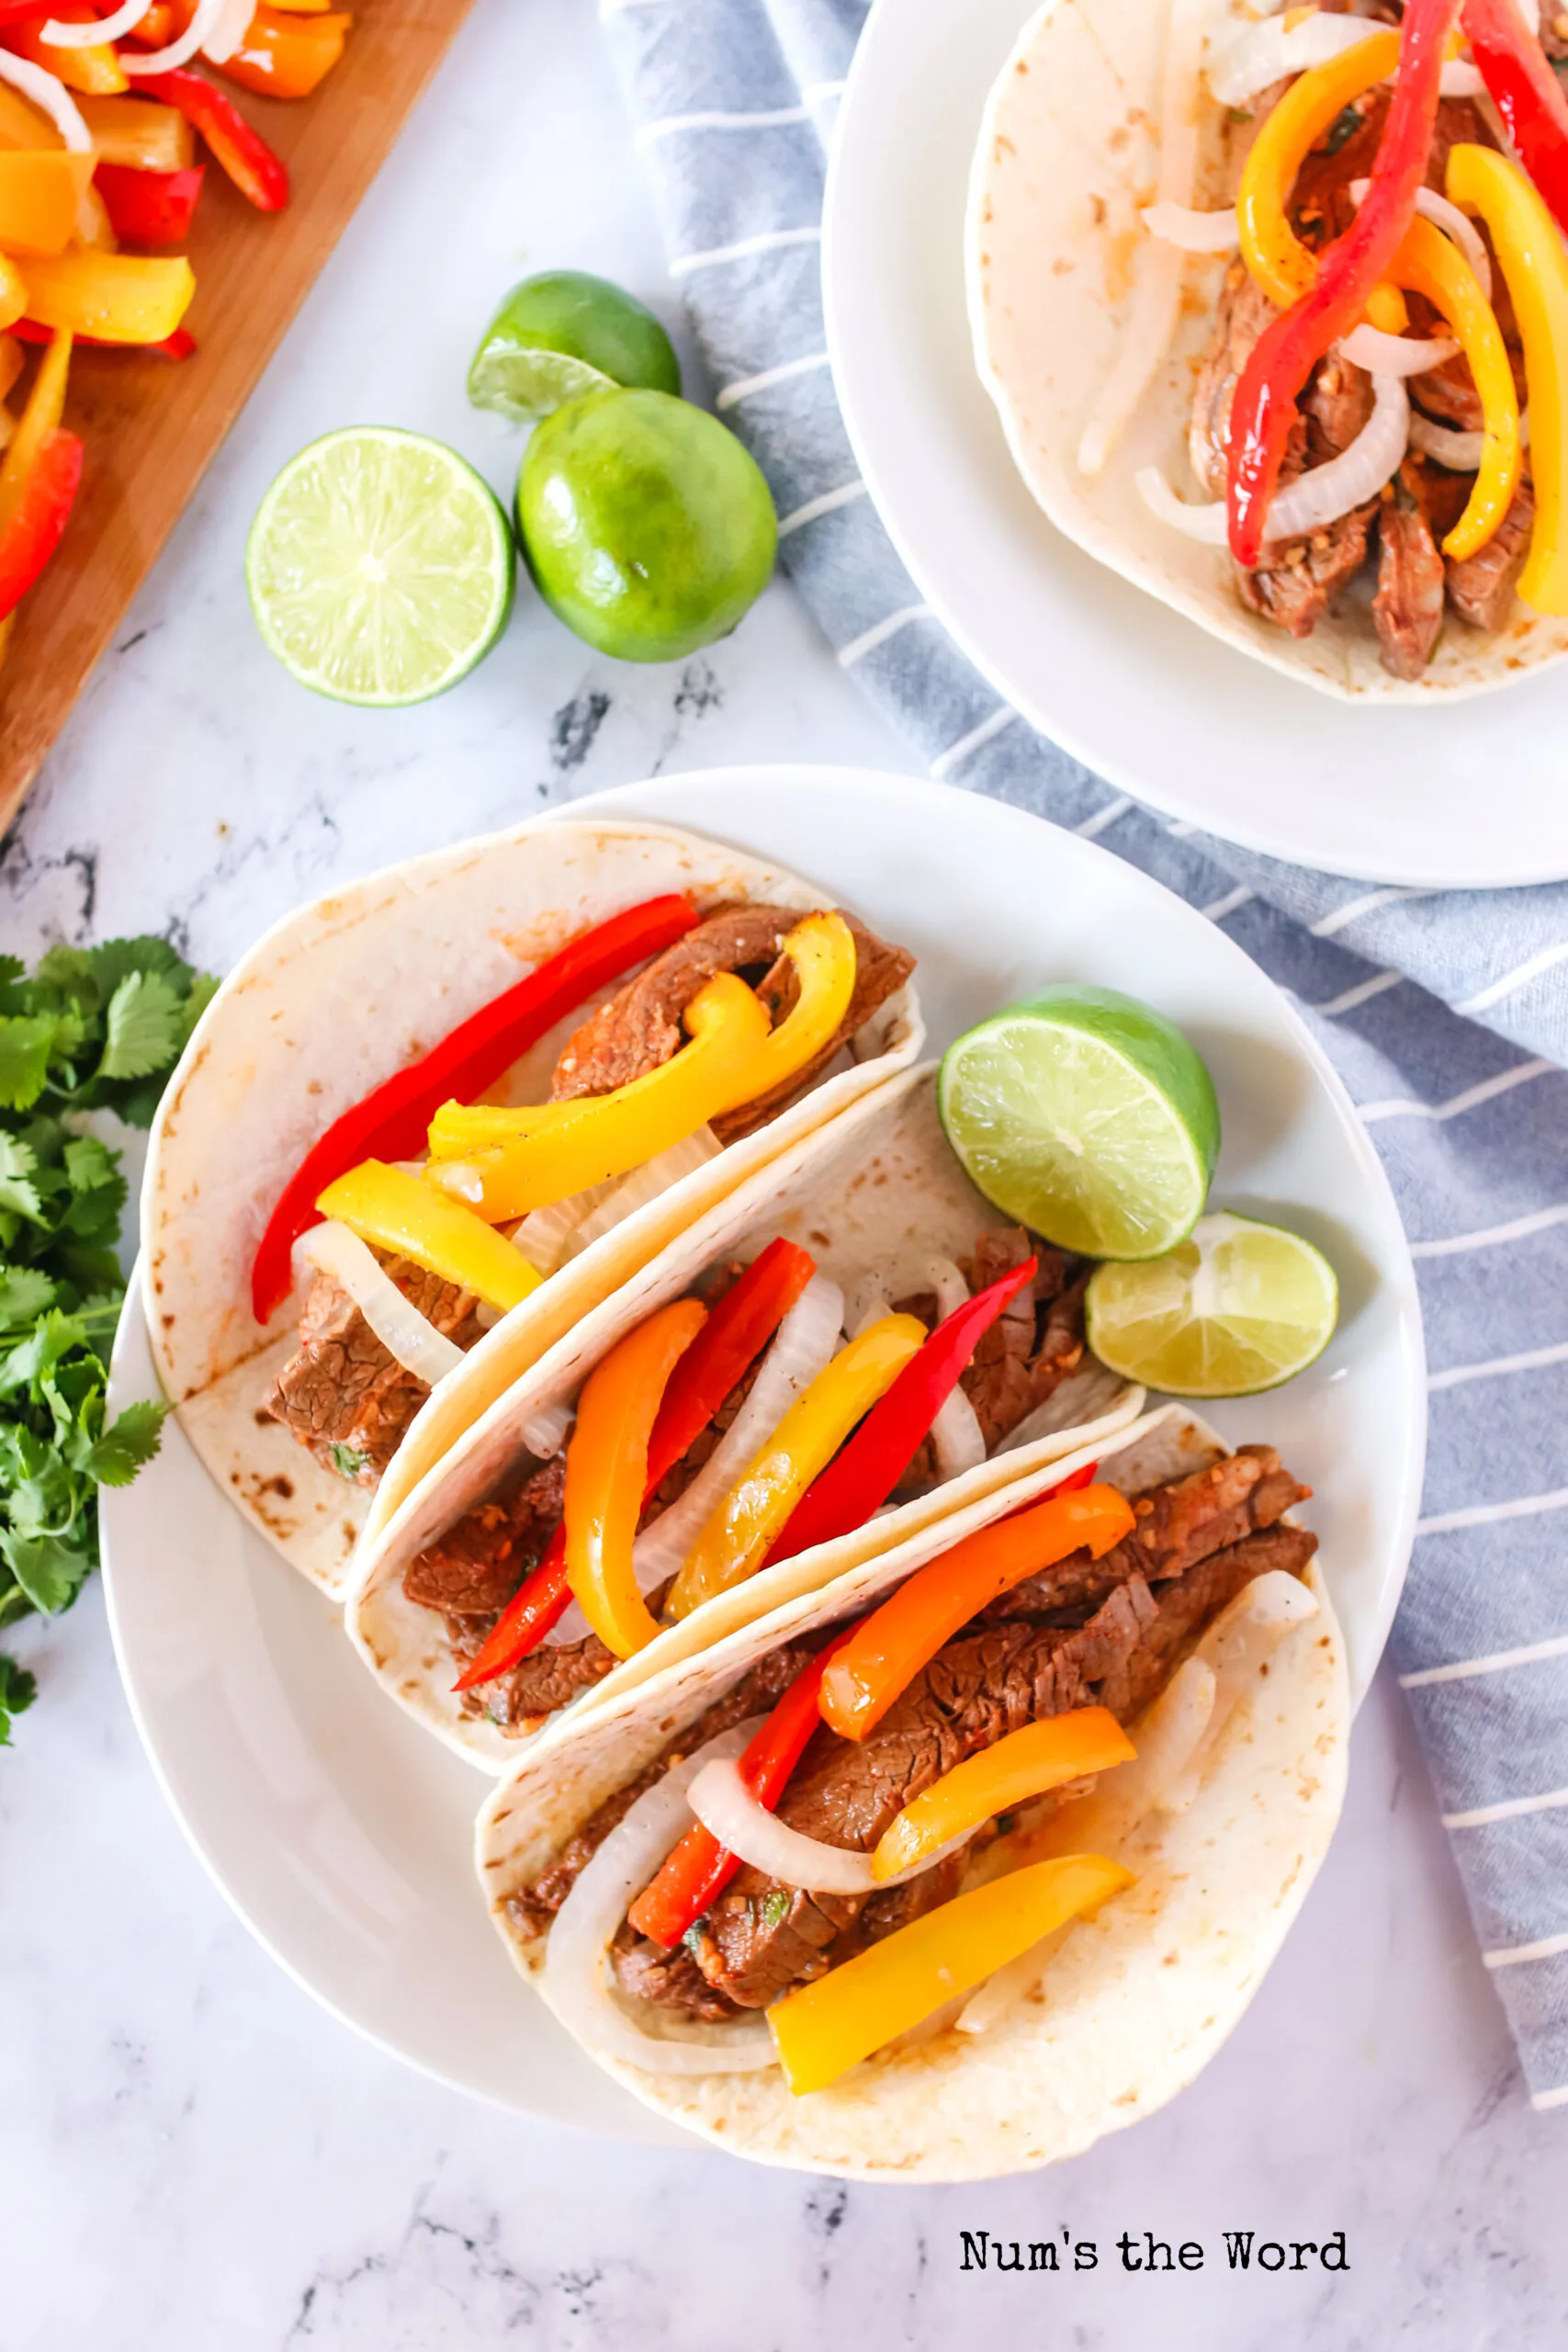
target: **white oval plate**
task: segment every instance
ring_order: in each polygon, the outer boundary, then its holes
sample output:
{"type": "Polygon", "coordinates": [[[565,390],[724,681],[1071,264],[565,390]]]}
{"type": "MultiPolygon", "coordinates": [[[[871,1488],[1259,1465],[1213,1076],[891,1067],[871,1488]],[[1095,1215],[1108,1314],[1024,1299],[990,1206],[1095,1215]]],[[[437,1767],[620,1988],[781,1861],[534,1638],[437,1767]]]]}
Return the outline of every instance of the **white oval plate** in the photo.
{"type": "MultiPolygon", "coordinates": [[[[1323,1563],[1348,1629],[1358,1691],[1375,1665],[1402,1583],[1420,1487],[1425,1426],[1424,1358],[1413,1270],[1382,1166],[1335,1076],[1279,991],[1222,932],[1124,862],[1018,810],[928,784],[850,770],[778,767],[671,777],[573,805],[686,823],[818,877],[919,956],[921,998],[935,1050],[983,1014],[1045,981],[1075,976],[1130,989],[1157,1003],[1192,1036],[1213,1069],[1225,1125],[1214,1201],[1288,1218],[1326,1249],[1341,1276],[1344,1320],[1325,1357],[1288,1389],[1213,1413],[1229,1436],[1269,1436],[1318,1491],[1308,1514],[1323,1538],[1323,1563]]],[[[488,1782],[387,1702],[337,1628],[337,1612],[231,1510],[171,1422],[156,1462],[130,1487],[102,1496],[104,1565],[117,1654],[139,1729],[172,1806],[214,1880],[263,1945],[329,2008],[417,2068],[520,2110],[650,2141],[682,2139],[592,2066],[517,1979],[484,1912],[470,1863],[472,1822],[488,1782]]],[[[157,1393],[143,1324],[129,1307],[115,1354],[112,1403],[157,1393]]]]}
{"type": "Polygon", "coordinates": [[[1050,526],[1014,469],[997,413],[976,374],[965,299],[963,246],[968,177],[987,95],[1032,9],[1028,0],[877,0],[862,38],[838,120],[828,191],[823,262],[829,349],[849,434],[873,499],[920,593],[972,662],[1028,720],[1122,791],[1240,844],[1336,873],[1424,888],[1516,885],[1568,876],[1568,796],[1562,788],[1561,735],[1568,711],[1568,667],[1439,710],[1347,707],[1247,659],[1100,565],[1050,526]]]}

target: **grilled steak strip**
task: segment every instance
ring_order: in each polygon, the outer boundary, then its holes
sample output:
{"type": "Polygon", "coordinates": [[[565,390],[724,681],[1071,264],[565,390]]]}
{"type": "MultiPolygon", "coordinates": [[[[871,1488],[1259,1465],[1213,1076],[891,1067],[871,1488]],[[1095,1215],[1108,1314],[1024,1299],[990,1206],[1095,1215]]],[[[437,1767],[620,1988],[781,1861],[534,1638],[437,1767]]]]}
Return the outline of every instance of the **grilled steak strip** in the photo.
{"type": "MultiPolygon", "coordinates": [[[[285,1425],[325,1467],[375,1487],[429,1392],[427,1385],[403,1367],[376,1336],[349,1295],[328,1275],[318,1272],[310,1285],[299,1328],[297,1351],[283,1367],[266,1401],[266,1412],[285,1425]]],[[[483,1336],[474,1295],[406,1260],[377,1251],[379,1261],[399,1289],[434,1327],[467,1351],[483,1336]]]]}
{"type": "MultiPolygon", "coordinates": [[[[803,910],[744,902],[719,909],[660,956],[604,1003],[570,1039],[554,1075],[552,1100],[604,1094],[666,1063],[682,1043],[682,1014],[703,986],[718,972],[758,971],[758,991],[778,1023],[796,1000],[795,967],[779,954],[785,935],[801,921],[803,910]]],[[[782,1087],[714,1122],[715,1132],[726,1142],[750,1132],[799,1091],[909,976],[914,957],[878,938],[851,915],[845,914],[856,944],[856,978],[851,1003],[840,1029],[815,1059],[782,1087]]]]}

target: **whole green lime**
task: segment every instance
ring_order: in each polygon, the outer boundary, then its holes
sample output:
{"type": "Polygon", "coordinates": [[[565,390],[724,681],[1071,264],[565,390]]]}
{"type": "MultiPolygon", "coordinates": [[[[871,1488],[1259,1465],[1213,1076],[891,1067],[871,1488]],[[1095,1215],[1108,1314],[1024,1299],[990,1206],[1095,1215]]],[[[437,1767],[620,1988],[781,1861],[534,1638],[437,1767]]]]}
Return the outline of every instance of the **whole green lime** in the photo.
{"type": "Polygon", "coordinates": [[[551,413],[564,401],[612,385],[648,388],[678,395],[682,379],[677,356],[662,323],[645,304],[610,281],[587,272],[563,270],[536,274],[510,289],[487,328],[469,368],[469,401],[526,424],[551,413]]]}
{"type": "Polygon", "coordinates": [[[777,543],[776,516],[765,479],[742,445],[709,414],[660,390],[616,390],[588,394],[559,408],[535,433],[523,461],[517,491],[517,528],[532,574],[547,604],[568,627],[599,650],[624,661],[677,661],[732,632],[771,576],[777,543]]]}

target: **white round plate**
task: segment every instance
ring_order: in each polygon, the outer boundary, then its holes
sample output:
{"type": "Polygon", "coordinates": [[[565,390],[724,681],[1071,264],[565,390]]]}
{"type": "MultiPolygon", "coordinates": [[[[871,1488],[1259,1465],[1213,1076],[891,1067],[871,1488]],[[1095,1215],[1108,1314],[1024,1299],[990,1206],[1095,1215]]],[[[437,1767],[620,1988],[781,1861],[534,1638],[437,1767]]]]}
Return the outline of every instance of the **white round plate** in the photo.
{"type": "MultiPolygon", "coordinates": [[[[1358,1691],[1374,1666],[1401,1587],[1419,1492],[1425,1432],[1424,1360],[1413,1269],[1382,1168],[1337,1079],[1279,991],[1221,931],[1124,862],[1021,812],[929,784],[854,771],[775,767],[670,777],[572,805],[683,823],[816,876],[915,954],[933,1051],[984,1013],[1049,980],[1076,976],[1140,993],[1173,1016],[1210,1061],[1225,1124],[1214,1201],[1290,1220],[1328,1251],[1342,1280],[1343,1325],[1320,1363],[1287,1389],[1213,1412],[1234,1439],[1268,1436],[1317,1491],[1309,1514],[1323,1538],[1322,1562],[1347,1626],[1358,1691]]],[[[338,1629],[337,1612],[232,1511],[171,1421],[159,1457],[132,1486],[102,1496],[105,1572],[118,1657],[138,1726],[173,1808],[220,1888],[266,1948],[332,2010],[418,2068],[518,2109],[646,2140],[681,2139],[585,2060],[517,1978],[484,1912],[470,1862],[472,1820],[490,1783],[386,1701],[338,1629]]],[[[115,1353],[113,1406],[157,1393],[143,1324],[129,1307],[115,1353]]]]}
{"type": "Polygon", "coordinates": [[[920,593],[966,654],[1026,719],[1120,789],[1237,843],[1337,873],[1425,888],[1519,884],[1568,876],[1568,806],[1560,746],[1568,709],[1568,666],[1443,709],[1347,707],[1249,660],[1097,563],[1051,526],[1014,469],[998,415],[976,372],[963,277],[968,175],[987,92],[1033,8],[1027,0],[875,0],[840,107],[828,189],[823,268],[829,355],[851,439],[874,501],[920,593]]]}

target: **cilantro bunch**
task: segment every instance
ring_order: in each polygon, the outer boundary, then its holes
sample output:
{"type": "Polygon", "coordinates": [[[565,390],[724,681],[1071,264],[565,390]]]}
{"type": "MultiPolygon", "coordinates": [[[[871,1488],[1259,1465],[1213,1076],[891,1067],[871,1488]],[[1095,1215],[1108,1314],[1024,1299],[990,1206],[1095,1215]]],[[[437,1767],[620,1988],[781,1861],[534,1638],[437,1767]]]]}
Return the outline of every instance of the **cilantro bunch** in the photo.
{"type": "MultiPolygon", "coordinates": [[[[132,1125],[149,1125],[164,1082],[217,983],[194,972],[164,939],[145,937],[48,951],[30,978],[18,959],[0,956],[0,1628],[36,1610],[54,1615],[70,1605],[97,1561],[96,1487],[127,1484],[157,1450],[164,1406],[141,1402],[106,1422],[107,1363],[124,1292],[117,1250],[128,1190],[118,1152],[88,1130],[84,1114],[108,1109],[132,1125]]],[[[33,1701],[34,1679],[0,1654],[0,1744],[8,1744],[11,1717],[33,1701]]]]}

